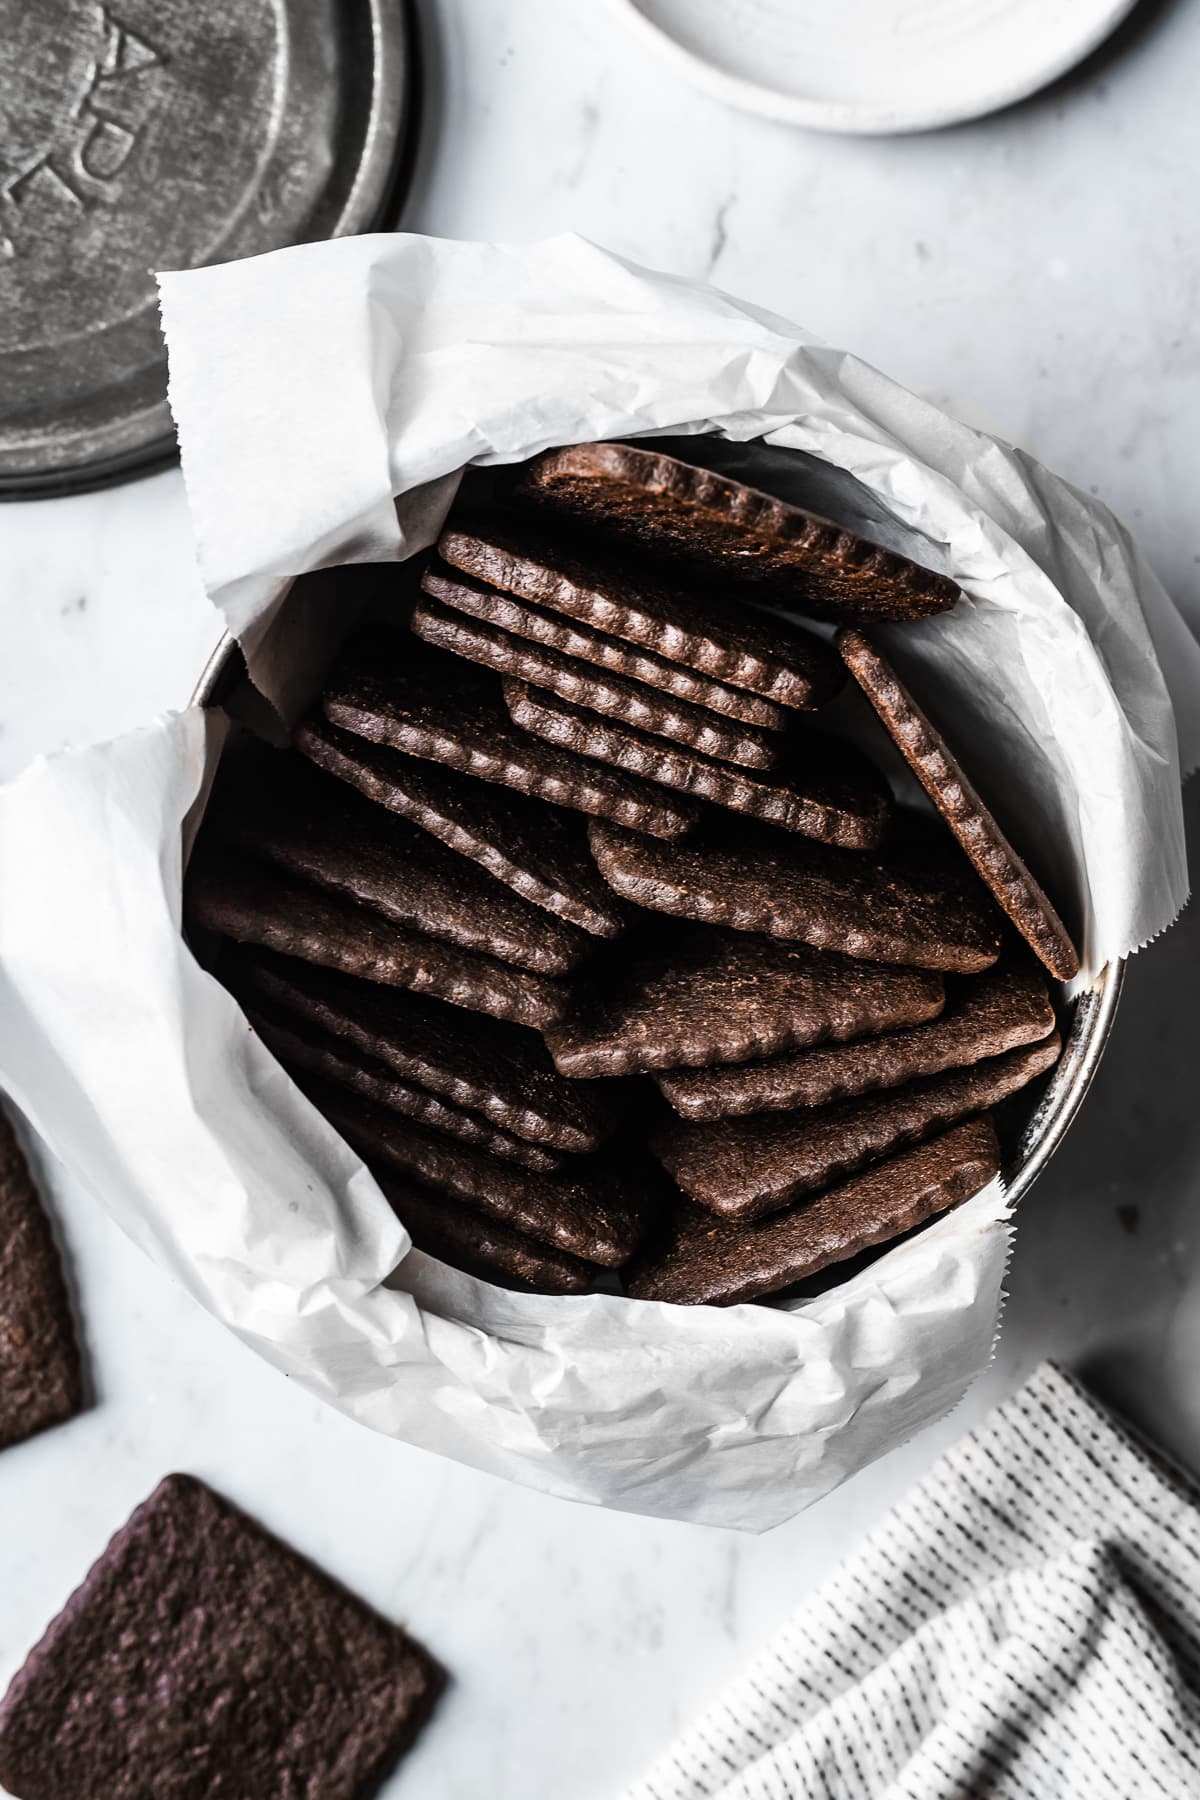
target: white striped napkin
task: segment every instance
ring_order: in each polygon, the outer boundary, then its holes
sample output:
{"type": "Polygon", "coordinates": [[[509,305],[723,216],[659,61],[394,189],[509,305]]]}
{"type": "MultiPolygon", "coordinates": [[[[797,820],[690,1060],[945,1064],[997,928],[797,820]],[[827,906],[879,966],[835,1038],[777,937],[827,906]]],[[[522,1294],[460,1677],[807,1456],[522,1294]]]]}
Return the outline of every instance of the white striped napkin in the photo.
{"type": "Polygon", "coordinates": [[[1060,1370],[1045,1364],[1023,1389],[948,1452],[810,1600],[748,1672],[629,1791],[626,1800],[1137,1800],[1200,1797],[1200,1492],[1060,1370]]]}

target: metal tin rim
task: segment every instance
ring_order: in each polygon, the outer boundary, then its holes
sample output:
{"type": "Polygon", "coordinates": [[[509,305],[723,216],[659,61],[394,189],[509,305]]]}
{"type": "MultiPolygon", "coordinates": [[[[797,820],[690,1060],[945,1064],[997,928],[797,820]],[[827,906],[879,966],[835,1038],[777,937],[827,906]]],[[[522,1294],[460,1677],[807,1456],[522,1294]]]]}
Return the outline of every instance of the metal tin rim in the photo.
{"type": "MultiPolygon", "coordinates": [[[[1035,1111],[1025,1127],[1014,1163],[1003,1172],[1009,1202],[1015,1206],[1028,1192],[1060,1146],[1085,1099],[1111,1036],[1128,962],[1123,957],[1105,965],[1093,983],[1074,999],[1064,1049],[1035,1111]]],[[[241,655],[234,637],[226,631],[215,646],[198,679],[188,705],[205,707],[215,704],[232,658],[241,655]]]]}
{"type": "MultiPolygon", "coordinates": [[[[368,0],[375,57],[375,72],[369,116],[362,129],[367,150],[329,238],[353,235],[388,226],[393,228],[411,182],[419,134],[421,46],[414,0],[368,0]],[[384,129],[389,118],[399,122],[394,138],[384,129]]],[[[178,448],[164,393],[160,405],[166,428],[142,444],[98,456],[93,463],[81,463],[49,471],[18,471],[0,475],[0,503],[58,498],[93,491],[160,473],[178,462],[178,448]]]]}
{"type": "Polygon", "coordinates": [[[231,632],[224,630],[205,663],[188,702],[188,708],[197,706],[206,707],[215,704],[219,685],[226,672],[231,658],[240,653],[236,639],[231,632]]]}

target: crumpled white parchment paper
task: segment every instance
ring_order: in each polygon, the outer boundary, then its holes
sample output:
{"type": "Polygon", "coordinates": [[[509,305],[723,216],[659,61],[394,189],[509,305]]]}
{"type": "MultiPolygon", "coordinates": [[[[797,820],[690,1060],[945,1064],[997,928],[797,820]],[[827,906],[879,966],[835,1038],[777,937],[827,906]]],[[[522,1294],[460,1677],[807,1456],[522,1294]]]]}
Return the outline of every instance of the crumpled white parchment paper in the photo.
{"type": "MultiPolygon", "coordinates": [[[[1178,771],[1200,760],[1200,650],[1128,537],[1107,511],[1013,450],[959,424],[851,356],[712,289],[638,269],[572,236],[519,247],[395,236],[337,241],[160,279],[171,383],[201,566],[211,597],[246,650],[255,684],[287,720],[311,691],[331,634],[291,578],[336,562],[396,560],[432,542],[466,463],[516,461],[554,443],[646,433],[712,432],[746,444],[751,473],[771,446],[803,454],[768,460],[775,484],[956,578],[969,599],[950,616],[889,632],[889,647],[949,727],[1064,902],[1091,974],[1165,928],[1187,896],[1178,771]]],[[[194,708],[111,744],[40,761],[0,793],[0,1082],[121,1223],[209,1309],[296,1380],[371,1427],[562,1496],[756,1531],[786,1518],[953,1405],[990,1354],[1011,1227],[996,1185],[817,1300],[778,1307],[673,1308],[610,1297],[527,1298],[474,1281],[415,1252],[367,1173],[247,1030],[235,1003],[193,960],[180,935],[182,859],[223,739],[223,718],[194,708]]]]}

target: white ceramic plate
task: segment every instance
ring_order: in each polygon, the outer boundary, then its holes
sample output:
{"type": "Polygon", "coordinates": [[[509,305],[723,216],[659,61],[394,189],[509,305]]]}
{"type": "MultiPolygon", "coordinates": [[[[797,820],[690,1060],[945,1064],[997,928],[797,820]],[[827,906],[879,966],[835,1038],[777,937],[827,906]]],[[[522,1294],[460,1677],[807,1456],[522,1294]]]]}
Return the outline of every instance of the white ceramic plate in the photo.
{"type": "Polygon", "coordinates": [[[853,133],[898,133],[934,128],[981,116],[1028,96],[1066,72],[1100,44],[1132,9],[1137,0],[616,0],[629,22],[705,89],[730,103],[784,121],[822,130],[853,133]]]}

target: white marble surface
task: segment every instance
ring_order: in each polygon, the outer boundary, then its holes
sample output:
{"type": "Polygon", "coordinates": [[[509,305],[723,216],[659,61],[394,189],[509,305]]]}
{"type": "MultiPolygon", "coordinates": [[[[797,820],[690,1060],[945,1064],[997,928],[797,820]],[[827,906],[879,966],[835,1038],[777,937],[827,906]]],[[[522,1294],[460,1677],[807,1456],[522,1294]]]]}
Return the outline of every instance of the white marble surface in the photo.
{"type": "MultiPolygon", "coordinates": [[[[95,1396],[79,1421],[5,1454],[0,1472],[0,1684],[113,1530],[169,1468],[205,1475],[426,1640],[455,1676],[439,1718],[387,1793],[430,1800],[599,1800],[619,1787],[762,1641],[836,1556],[949,1439],[1047,1353],[1085,1370],[1200,1468],[1200,1117],[1194,1104],[1200,923],[1193,914],[1133,966],[1112,1049],[1073,1136],[1024,1208],[999,1361],[960,1412],[791,1525],[758,1540],[569,1507],[370,1436],[293,1389],[192,1306],[41,1153],[73,1271],[95,1396]]],[[[442,0],[427,16],[432,61],[426,143],[406,224],[454,236],[529,237],[571,226],[649,263],[714,280],[857,350],[960,414],[1023,443],[1127,517],[1181,602],[1200,613],[1200,544],[1193,523],[1200,478],[1200,246],[1195,229],[1195,172],[1200,163],[1200,15],[1183,1],[1150,7],[1115,52],[1047,96],[987,123],[910,141],[823,140],[729,112],[688,89],[623,34],[614,9],[541,0],[442,0]]],[[[181,484],[173,472],[109,493],[0,511],[0,777],[43,750],[112,733],[185,699],[217,632],[192,570],[181,484]]]]}

